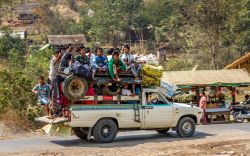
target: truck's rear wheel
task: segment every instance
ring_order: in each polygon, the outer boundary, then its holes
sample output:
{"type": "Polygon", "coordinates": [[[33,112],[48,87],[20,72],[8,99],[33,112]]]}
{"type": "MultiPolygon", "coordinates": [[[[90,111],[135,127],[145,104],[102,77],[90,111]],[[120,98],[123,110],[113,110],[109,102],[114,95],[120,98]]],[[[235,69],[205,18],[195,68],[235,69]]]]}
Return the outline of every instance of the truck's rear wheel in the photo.
{"type": "Polygon", "coordinates": [[[157,130],[158,133],[163,134],[167,133],[170,129],[171,128],[169,128],[165,129],[157,130]]]}
{"type": "Polygon", "coordinates": [[[78,127],[74,128],[74,131],[77,137],[81,139],[87,139],[88,132],[87,129],[81,128],[82,127],[78,127]]]}
{"type": "Polygon", "coordinates": [[[102,119],[100,120],[96,123],[96,124],[93,129],[93,135],[95,140],[100,143],[107,143],[112,142],[115,138],[117,134],[118,129],[116,124],[113,120],[109,119],[102,119]]]}
{"type": "Polygon", "coordinates": [[[183,117],[185,118],[181,118],[178,123],[176,129],[176,133],[177,131],[178,136],[185,138],[185,137],[189,137],[193,136],[193,135],[195,131],[195,123],[193,119],[189,117],[183,117]]]}

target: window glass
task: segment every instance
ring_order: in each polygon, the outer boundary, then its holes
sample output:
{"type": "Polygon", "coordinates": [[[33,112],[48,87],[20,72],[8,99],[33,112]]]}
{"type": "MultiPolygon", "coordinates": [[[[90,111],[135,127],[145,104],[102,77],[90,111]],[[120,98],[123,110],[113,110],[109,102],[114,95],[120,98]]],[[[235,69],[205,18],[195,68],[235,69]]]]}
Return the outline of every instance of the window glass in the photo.
{"type": "Polygon", "coordinates": [[[147,104],[150,104],[148,105],[153,104],[166,104],[167,103],[159,93],[155,92],[147,92],[146,95],[146,100],[147,104]]]}

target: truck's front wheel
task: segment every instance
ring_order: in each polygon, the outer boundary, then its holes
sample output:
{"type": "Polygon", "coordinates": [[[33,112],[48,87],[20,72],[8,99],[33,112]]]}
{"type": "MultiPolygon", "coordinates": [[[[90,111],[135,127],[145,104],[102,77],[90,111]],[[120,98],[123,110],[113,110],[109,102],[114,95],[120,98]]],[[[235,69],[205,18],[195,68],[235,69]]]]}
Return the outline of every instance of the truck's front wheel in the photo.
{"type": "Polygon", "coordinates": [[[117,134],[118,129],[116,124],[113,120],[109,119],[102,119],[100,120],[96,123],[96,124],[93,129],[93,135],[95,140],[100,143],[107,143],[112,142],[115,138],[117,134]]]}
{"type": "Polygon", "coordinates": [[[87,139],[88,131],[86,129],[79,127],[75,127],[77,128],[74,128],[75,135],[79,138],[82,139],[87,139]]]}
{"type": "Polygon", "coordinates": [[[185,137],[189,137],[193,136],[193,135],[195,131],[195,123],[193,119],[189,117],[185,117],[180,119],[176,128],[176,131],[179,136],[184,138],[185,137]]]}

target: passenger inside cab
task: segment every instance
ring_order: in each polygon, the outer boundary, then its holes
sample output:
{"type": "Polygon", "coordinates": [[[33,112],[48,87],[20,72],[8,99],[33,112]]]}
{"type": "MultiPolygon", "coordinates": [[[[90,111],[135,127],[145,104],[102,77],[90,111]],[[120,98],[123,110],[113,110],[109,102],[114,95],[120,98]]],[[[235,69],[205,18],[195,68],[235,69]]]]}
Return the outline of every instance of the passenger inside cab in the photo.
{"type": "Polygon", "coordinates": [[[147,92],[146,95],[146,101],[147,105],[151,105],[166,104],[167,103],[164,99],[159,93],[155,92],[147,92]]]}

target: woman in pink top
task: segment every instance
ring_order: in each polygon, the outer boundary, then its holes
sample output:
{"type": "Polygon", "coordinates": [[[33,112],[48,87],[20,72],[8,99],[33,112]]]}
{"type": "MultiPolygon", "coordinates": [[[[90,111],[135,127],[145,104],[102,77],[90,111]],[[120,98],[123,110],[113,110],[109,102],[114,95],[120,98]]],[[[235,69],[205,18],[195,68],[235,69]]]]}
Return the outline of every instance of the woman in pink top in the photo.
{"type": "Polygon", "coordinates": [[[203,124],[207,124],[207,121],[205,111],[207,108],[207,103],[206,96],[204,92],[201,92],[200,95],[199,107],[202,109],[203,109],[203,124]]]}

